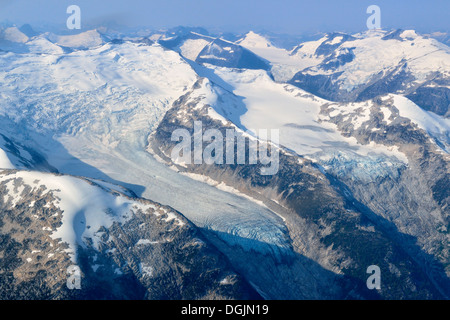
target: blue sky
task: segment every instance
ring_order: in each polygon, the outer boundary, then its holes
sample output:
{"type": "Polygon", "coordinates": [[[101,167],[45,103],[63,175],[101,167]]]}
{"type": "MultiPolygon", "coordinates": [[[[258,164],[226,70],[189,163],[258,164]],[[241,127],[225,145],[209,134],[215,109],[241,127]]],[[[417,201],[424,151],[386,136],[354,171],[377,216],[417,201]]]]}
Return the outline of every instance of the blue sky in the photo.
{"type": "Polygon", "coordinates": [[[400,28],[405,29],[415,29],[422,32],[439,31],[450,31],[450,0],[444,0],[311,0],[307,1],[297,0],[102,0],[0,0],[0,22],[8,22],[20,25],[28,22],[33,26],[52,25],[64,28],[67,19],[66,8],[72,4],[80,5],[82,13],[82,24],[85,28],[110,23],[114,23],[131,27],[145,26],[157,29],[174,27],[180,25],[205,27],[210,30],[240,32],[251,30],[266,30],[280,33],[297,34],[320,31],[339,31],[354,32],[366,30],[366,21],[369,16],[365,11],[368,6],[374,4],[381,8],[381,26],[386,29],[400,28]]]}

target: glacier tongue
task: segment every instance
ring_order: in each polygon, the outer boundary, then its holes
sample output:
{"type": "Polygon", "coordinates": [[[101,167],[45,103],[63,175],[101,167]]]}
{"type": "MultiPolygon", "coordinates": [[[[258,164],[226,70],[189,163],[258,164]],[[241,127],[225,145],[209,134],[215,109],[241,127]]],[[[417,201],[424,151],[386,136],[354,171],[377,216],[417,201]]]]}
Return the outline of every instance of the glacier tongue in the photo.
{"type": "MultiPolygon", "coordinates": [[[[385,33],[379,32],[354,37],[336,33],[298,47],[291,52],[276,47],[252,32],[237,45],[224,40],[209,42],[207,37],[197,35],[171,48],[203,64],[183,60],[177,53],[150,41],[120,40],[104,44],[98,33],[92,31],[77,36],[57,37],[48,34],[26,39],[12,32],[7,44],[14,50],[0,53],[0,167],[52,171],[87,177],[83,182],[69,176],[46,176],[47,186],[64,200],[51,202],[64,212],[63,226],[53,235],[70,244],[72,251],[86,236],[95,242],[95,230],[126,218],[130,208],[125,196],[116,198],[99,192],[101,188],[122,192],[117,183],[131,191],[126,195],[144,197],[175,208],[203,230],[208,239],[261,288],[275,296],[302,296],[300,283],[309,277],[303,265],[317,269],[307,261],[296,260],[296,253],[301,253],[332,271],[331,278],[350,260],[361,255],[348,248],[348,259],[339,266],[333,264],[339,250],[332,247],[341,240],[341,233],[330,230],[335,220],[347,228],[360,227],[356,203],[332,212],[327,205],[356,200],[382,208],[379,223],[392,218],[398,228],[427,241],[428,234],[436,234],[433,219],[443,217],[437,207],[430,215],[428,204],[421,206],[418,215],[413,206],[398,209],[397,199],[433,199],[423,182],[418,190],[426,192],[409,193],[411,181],[417,182],[418,168],[407,168],[417,165],[410,149],[401,144],[407,141],[383,139],[384,133],[398,138],[398,132],[415,133],[429,150],[430,137],[448,141],[448,121],[423,110],[406,98],[390,95],[360,102],[338,103],[319,98],[290,84],[275,82],[271,76],[279,80],[298,68],[312,67],[306,71],[309,75],[328,74],[330,65],[355,72],[339,84],[350,90],[370,75],[373,65],[357,68],[351,55],[365,55],[348,44],[393,42],[399,39],[380,39],[385,33]],[[280,129],[281,145],[287,148],[284,158],[284,173],[271,190],[244,172],[243,180],[236,180],[219,170],[185,172],[174,164],[169,167],[162,160],[169,149],[152,149],[153,137],[171,132],[177,124],[191,123],[194,119],[200,119],[212,124],[250,129],[280,129]],[[249,48],[272,62],[272,75],[260,68],[254,56],[239,46],[249,48]],[[321,214],[330,221],[321,234],[303,219],[319,219],[321,214]],[[348,183],[349,188],[336,194],[330,182],[348,183]],[[332,233],[330,250],[319,243],[332,233]],[[397,191],[402,197],[394,198],[399,177],[406,187],[397,191]],[[278,275],[283,285],[270,288],[278,275]],[[236,59],[235,50],[248,59],[236,59]],[[414,228],[410,229],[409,218],[415,218],[414,228]],[[343,59],[339,64],[330,58],[343,59]],[[116,215],[105,213],[112,208],[116,215]],[[83,229],[88,223],[93,230],[83,229]],[[97,189],[89,185],[89,181],[97,185],[97,189]],[[332,194],[326,201],[320,198],[332,194]],[[280,210],[278,215],[269,209],[280,210]]],[[[44,178],[44,173],[12,171],[29,186],[44,178]]],[[[419,77],[429,74],[419,57],[407,56],[419,77]]],[[[439,174],[446,183],[445,167],[437,167],[441,158],[435,156],[435,166],[423,173],[439,174]]],[[[419,45],[425,41],[412,32],[404,32],[396,37],[415,39],[419,45]]],[[[421,51],[437,61],[446,51],[430,52],[429,48],[421,51]]],[[[330,283],[319,273],[310,288],[330,283]]],[[[168,213],[167,221],[175,219],[177,215],[168,213]]],[[[8,184],[7,194],[17,194],[8,184]]],[[[361,233],[360,239],[375,239],[361,233]]],[[[436,243],[447,237],[438,235],[436,243]]],[[[423,241],[425,248],[434,242],[423,241]]],[[[150,270],[145,266],[140,266],[139,271],[150,270]]],[[[142,238],[141,245],[151,240],[142,238]]]]}
{"type": "MultiPolygon", "coordinates": [[[[274,247],[289,249],[290,247],[286,229],[281,218],[277,216],[270,210],[244,197],[217,189],[213,186],[194,180],[171,169],[166,165],[159,162],[151,155],[145,151],[137,140],[133,141],[126,139],[114,149],[108,149],[85,142],[81,143],[78,138],[65,136],[59,140],[71,154],[106,174],[112,179],[125,182],[129,188],[137,194],[156,202],[168,205],[181,212],[197,226],[233,236],[226,237],[227,242],[232,245],[241,245],[247,250],[254,250],[264,253],[274,247]],[[256,240],[262,245],[258,247],[253,246],[256,242],[236,242],[239,238],[256,240]],[[84,147],[79,148],[80,144],[84,147]]],[[[77,175],[86,174],[83,167],[73,167],[69,161],[65,167],[62,160],[61,164],[57,166],[61,171],[77,175]]],[[[91,172],[89,176],[106,179],[105,177],[97,176],[95,172],[91,172]]]]}

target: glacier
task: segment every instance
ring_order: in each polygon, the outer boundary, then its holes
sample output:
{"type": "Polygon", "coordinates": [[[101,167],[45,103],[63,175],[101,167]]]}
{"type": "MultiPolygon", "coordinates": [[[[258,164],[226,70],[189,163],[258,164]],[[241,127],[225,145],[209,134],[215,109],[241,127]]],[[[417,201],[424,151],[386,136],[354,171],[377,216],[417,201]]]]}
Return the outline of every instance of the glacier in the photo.
{"type": "MultiPolygon", "coordinates": [[[[146,150],[148,138],[174,100],[183,94],[198,79],[195,71],[175,52],[169,51],[158,45],[125,42],[121,44],[109,43],[84,50],[79,50],[67,53],[55,52],[38,55],[31,53],[20,54],[0,53],[2,69],[0,80],[3,84],[0,105],[0,115],[7,116],[25,130],[35,132],[34,138],[50,164],[61,173],[98,179],[124,185],[137,195],[172,207],[181,212],[199,227],[258,241],[246,243],[246,249],[272,253],[272,248],[289,249],[290,245],[286,229],[281,218],[269,210],[243,197],[213,187],[178,174],[156,160],[146,150]],[[268,246],[252,247],[257,243],[262,243],[268,246]]],[[[234,246],[238,237],[225,237],[234,246]]]]}

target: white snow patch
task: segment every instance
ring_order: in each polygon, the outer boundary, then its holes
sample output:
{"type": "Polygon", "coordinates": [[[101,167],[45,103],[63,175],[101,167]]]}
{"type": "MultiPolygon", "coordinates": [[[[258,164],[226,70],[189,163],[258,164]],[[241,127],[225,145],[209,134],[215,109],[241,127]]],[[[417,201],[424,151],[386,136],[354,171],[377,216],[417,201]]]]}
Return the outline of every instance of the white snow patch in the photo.
{"type": "Polygon", "coordinates": [[[48,35],[49,40],[61,46],[72,48],[89,48],[101,45],[103,41],[100,35],[97,30],[91,30],[75,35],[66,35],[62,36],[51,34],[48,35]]]}
{"type": "MultiPolygon", "coordinates": [[[[62,220],[62,225],[53,231],[50,227],[43,227],[43,231],[52,231],[51,237],[54,239],[61,239],[61,241],[69,244],[69,252],[73,261],[75,261],[76,245],[85,246],[84,239],[89,238],[93,240],[94,248],[98,248],[99,236],[96,232],[101,226],[110,227],[114,221],[121,222],[125,221],[131,217],[130,213],[133,209],[140,208],[145,211],[149,208],[145,205],[137,203],[122,196],[109,193],[98,187],[90,184],[86,181],[76,178],[68,176],[58,176],[44,173],[20,171],[14,174],[14,178],[22,178],[25,184],[34,189],[39,187],[33,184],[36,179],[50,191],[47,192],[52,192],[56,199],[53,203],[56,207],[63,211],[62,220]]],[[[11,178],[11,175],[0,175],[0,181],[11,178]]]]}
{"type": "Polygon", "coordinates": [[[15,169],[15,167],[11,162],[8,157],[7,153],[2,149],[0,147],[0,169],[15,169]]]}
{"type": "Polygon", "coordinates": [[[19,43],[25,43],[30,39],[16,27],[9,27],[4,30],[2,35],[1,36],[2,39],[9,41],[19,43]]]}
{"type": "Polygon", "coordinates": [[[388,125],[393,121],[389,119],[392,115],[392,113],[390,109],[386,106],[382,106],[380,109],[383,114],[384,118],[384,120],[388,125]]]}
{"type": "Polygon", "coordinates": [[[405,117],[409,119],[419,127],[432,135],[439,134],[444,134],[450,131],[450,119],[446,119],[436,114],[424,110],[418,106],[413,102],[407,98],[399,95],[389,95],[394,98],[394,105],[399,111],[400,116],[405,117]]]}
{"type": "Polygon", "coordinates": [[[224,278],[220,281],[220,285],[230,285],[234,284],[233,278],[232,276],[228,276],[224,278]]]}
{"type": "MultiPolygon", "coordinates": [[[[239,96],[245,97],[244,102],[247,109],[245,113],[238,118],[245,128],[260,129],[278,129],[280,145],[294,150],[297,154],[314,158],[314,154],[329,150],[330,146],[334,144],[341,146],[348,145],[348,149],[359,154],[364,155],[374,152],[385,154],[389,156],[394,156],[403,161],[407,158],[401,153],[381,145],[376,147],[360,145],[355,138],[342,136],[335,125],[329,122],[327,118],[320,114],[321,106],[328,103],[330,108],[334,106],[331,102],[321,99],[293,86],[274,82],[263,70],[248,70],[237,72],[231,69],[214,67],[215,73],[234,87],[233,93],[239,96]]],[[[337,104],[331,115],[345,114],[350,117],[355,129],[360,128],[366,121],[370,120],[370,110],[371,106],[368,101],[359,103],[337,104]]]]}
{"type": "Polygon", "coordinates": [[[175,213],[171,212],[167,212],[167,218],[163,219],[164,221],[168,222],[174,220],[176,221],[179,226],[184,226],[185,224],[175,213]]]}
{"type": "Polygon", "coordinates": [[[256,33],[251,31],[242,39],[237,43],[261,57],[269,61],[273,65],[272,72],[277,80],[282,82],[290,80],[296,73],[306,68],[319,64],[322,60],[317,58],[315,55],[300,51],[296,55],[292,55],[288,50],[274,46],[271,42],[264,37],[256,33]]]}
{"type": "Polygon", "coordinates": [[[142,245],[151,245],[161,243],[158,241],[152,241],[148,239],[141,239],[135,244],[139,246],[142,245]]]}
{"type": "Polygon", "coordinates": [[[339,43],[343,40],[343,36],[336,36],[338,37],[334,37],[333,40],[332,40],[328,42],[327,43],[327,44],[334,45],[339,43]]]}
{"type": "Polygon", "coordinates": [[[188,59],[195,61],[200,53],[210,42],[206,40],[202,39],[188,39],[180,46],[180,50],[182,55],[188,59]]]}
{"type": "Polygon", "coordinates": [[[205,59],[220,60],[226,61],[226,58],[220,57],[210,54],[211,55],[204,55],[200,56],[201,59],[205,59]]]}
{"type": "Polygon", "coordinates": [[[139,265],[139,269],[142,276],[145,277],[153,277],[154,268],[148,264],[146,263],[140,263],[139,265]]]}

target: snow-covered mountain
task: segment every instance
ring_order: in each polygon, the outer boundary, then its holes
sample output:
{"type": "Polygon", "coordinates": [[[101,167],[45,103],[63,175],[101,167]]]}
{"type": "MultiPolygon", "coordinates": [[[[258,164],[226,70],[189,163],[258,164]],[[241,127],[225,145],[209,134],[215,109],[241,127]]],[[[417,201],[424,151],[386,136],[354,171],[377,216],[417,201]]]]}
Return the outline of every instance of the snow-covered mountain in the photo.
{"type": "Polygon", "coordinates": [[[240,45],[254,52],[269,61],[272,65],[271,72],[276,80],[281,82],[285,82],[291,79],[296,73],[309,67],[314,66],[320,63],[323,59],[313,54],[319,43],[314,42],[309,42],[296,47],[290,50],[283,48],[276,47],[265,37],[251,31],[238,41],[240,45]]]}
{"type": "Polygon", "coordinates": [[[318,40],[304,42],[290,50],[275,47],[264,37],[253,32],[248,33],[238,43],[270,61],[272,65],[271,72],[277,81],[290,83],[316,95],[334,101],[365,101],[383,93],[393,93],[405,95],[426,110],[448,117],[449,77],[449,48],[431,37],[420,35],[412,30],[395,30],[391,32],[376,30],[353,35],[338,33],[327,34],[318,40]]]}
{"type": "MultiPolygon", "coordinates": [[[[336,68],[342,63],[344,67],[354,59],[361,64],[368,63],[373,50],[379,49],[371,43],[391,40],[391,50],[401,52],[396,56],[389,52],[379,59],[393,68],[410,58],[410,71],[419,82],[433,74],[436,78],[448,75],[448,48],[432,40],[421,37],[412,32],[384,32],[353,36],[338,34],[328,35],[319,40],[301,45],[290,52],[273,46],[266,39],[251,32],[238,44],[251,49],[272,63],[271,75],[262,70],[240,70],[211,64],[207,66],[209,71],[197,67],[198,73],[219,85],[212,89],[205,85],[194,98],[179,100],[174,111],[166,115],[171,126],[178,114],[185,115],[180,124],[192,129],[186,119],[187,115],[202,119],[205,115],[199,116],[195,110],[179,110],[181,103],[190,104],[206,97],[204,104],[208,117],[219,120],[222,125],[228,121],[244,130],[255,128],[280,128],[280,144],[299,155],[305,156],[320,165],[323,170],[342,183],[346,195],[368,207],[362,208],[357,205],[359,211],[371,210],[379,227],[391,223],[402,233],[389,235],[404,245],[405,250],[421,264],[436,284],[448,277],[448,249],[449,197],[447,185],[449,180],[448,154],[450,125],[444,113],[440,115],[426,110],[437,110],[426,106],[448,105],[448,98],[425,95],[426,103],[419,106],[413,102],[409,91],[401,90],[373,91],[373,95],[363,101],[350,103],[325,100],[290,85],[275,82],[271,76],[283,68],[275,66],[290,66],[294,68],[302,68],[301,64],[294,64],[293,59],[299,58],[317,66],[318,70],[331,61],[330,57],[339,52],[336,68]],[[360,51],[341,46],[361,40],[360,51]],[[417,239],[417,248],[404,235],[410,235],[417,239]],[[438,257],[434,262],[427,262],[427,254],[438,257]],[[410,50],[413,37],[419,49],[410,50]],[[403,198],[403,206],[398,206],[398,198],[403,198]],[[358,58],[351,58],[353,50],[358,58]],[[216,113],[209,111],[208,106],[212,107],[216,113]],[[392,192],[392,188],[396,188],[399,192],[392,192]]],[[[210,169],[201,170],[195,167],[187,171],[209,176],[214,181],[226,181],[231,178],[225,173],[218,174],[210,169]]],[[[165,134],[157,138],[163,147],[163,154],[167,155],[171,147],[165,134]]],[[[365,67],[368,73],[378,74],[378,65],[371,64],[365,67]]],[[[240,186],[243,182],[232,178],[229,182],[231,186],[240,186]]],[[[328,84],[338,91],[340,81],[328,84]]],[[[271,193],[265,204],[270,203],[275,195],[271,193]]],[[[343,81],[349,81],[351,70],[346,77],[343,81]]],[[[290,235],[298,236],[293,230],[290,235]]],[[[238,189],[245,192],[247,187],[238,189]]],[[[305,72],[316,67],[311,66],[305,72]]]]}
{"type": "Polygon", "coordinates": [[[73,35],[56,35],[52,33],[48,33],[47,37],[50,41],[62,47],[72,48],[77,49],[90,48],[102,45],[104,42],[100,33],[96,30],[91,30],[79,34],[73,35]]]}
{"type": "Polygon", "coordinates": [[[2,272],[0,283],[2,299],[186,299],[249,299],[260,297],[232,268],[223,255],[219,254],[198,231],[195,227],[176,211],[147,200],[132,198],[129,191],[119,186],[100,181],[69,176],[27,171],[2,170],[0,174],[0,206],[2,214],[0,219],[1,261],[2,272]],[[70,290],[67,286],[67,273],[75,266],[79,267],[79,290],[70,290]]]}
{"type": "Polygon", "coordinates": [[[185,32],[179,33],[175,33],[172,37],[160,39],[159,42],[164,46],[178,52],[185,58],[200,64],[209,64],[231,68],[248,69],[258,69],[269,70],[269,65],[268,61],[242,46],[238,44],[227,40],[222,37],[214,37],[202,34],[192,31],[185,30],[185,32]]]}
{"type": "Polygon", "coordinates": [[[397,30],[392,32],[378,31],[368,31],[364,33],[354,35],[330,34],[318,41],[320,45],[316,47],[317,41],[311,46],[315,51],[310,50],[309,54],[322,60],[319,64],[312,66],[297,73],[289,82],[319,96],[335,101],[364,101],[375,97],[381,94],[394,93],[406,96],[423,108],[448,118],[448,108],[450,64],[450,49],[434,39],[422,36],[411,30],[397,30]]]}
{"type": "Polygon", "coordinates": [[[448,47],[450,44],[450,36],[449,32],[442,32],[436,31],[438,32],[433,32],[429,34],[425,35],[437,40],[442,43],[447,45],[448,47]]]}
{"type": "MultiPolygon", "coordinates": [[[[260,201],[283,217],[291,238],[297,240],[293,244],[293,250],[345,274],[352,274],[351,266],[336,264],[334,259],[344,252],[354,259],[357,251],[364,250],[363,259],[384,260],[380,256],[369,258],[372,254],[379,255],[387,254],[392,250],[387,240],[383,245],[387,251],[377,250],[369,253],[367,248],[346,247],[343,241],[348,230],[344,225],[361,230],[371,229],[375,233],[369,234],[352,231],[352,239],[359,243],[376,243],[375,237],[394,237],[414,259],[424,266],[422,249],[442,258],[441,263],[448,264],[447,250],[440,249],[447,246],[448,203],[448,191],[440,189],[440,183],[448,180],[448,154],[427,133],[405,118],[395,121],[394,114],[389,117],[394,124],[387,128],[377,119],[385,107],[368,101],[366,108],[372,108],[376,118],[371,120],[371,115],[358,120],[358,114],[365,105],[349,106],[346,110],[355,131],[348,135],[349,123],[341,123],[347,129],[343,137],[341,124],[335,116],[333,104],[313,97],[293,87],[273,84],[268,88],[269,78],[265,79],[266,85],[242,72],[238,72],[243,78],[235,74],[232,78],[238,83],[235,96],[219,87],[212,86],[205,82],[195,85],[193,91],[179,99],[165,117],[151,141],[152,150],[182,173],[192,175],[214,184],[233,188],[260,201]],[[193,122],[199,120],[211,127],[221,128],[224,138],[228,129],[236,126],[230,119],[240,118],[240,126],[258,123],[269,128],[280,127],[280,144],[287,146],[286,155],[280,158],[280,172],[273,177],[260,176],[258,167],[243,165],[225,167],[204,165],[179,165],[171,160],[170,151],[175,144],[171,141],[170,128],[181,127],[193,132],[193,122]],[[383,141],[381,137],[360,139],[365,130],[359,135],[357,130],[370,124],[382,133],[397,131],[400,125],[421,138],[419,142],[394,135],[383,141]],[[336,251],[323,247],[323,234],[317,231],[313,235],[304,229],[320,231],[320,227],[333,229],[333,247],[336,251]],[[415,155],[417,148],[425,147],[435,158],[428,161],[426,171],[435,170],[433,176],[421,171],[426,169],[416,167],[419,163],[423,165],[423,151],[415,155]],[[385,192],[392,189],[392,184],[401,191],[405,200],[404,206],[399,207],[397,201],[385,192]],[[248,110],[241,118],[232,111],[242,111],[239,98],[245,94],[248,110]],[[421,197],[417,198],[418,185],[411,185],[411,177],[424,181],[429,187],[421,186],[421,197]],[[353,213],[349,217],[342,213],[336,213],[328,225],[324,214],[335,210],[353,213]],[[416,237],[419,247],[412,247],[410,241],[405,239],[406,234],[416,237]],[[352,220],[355,215],[362,221],[366,218],[372,223],[368,226],[352,220]],[[325,208],[328,202],[333,204],[346,203],[342,208],[325,208]],[[289,112],[297,103],[305,111],[289,112]],[[392,228],[399,228],[403,234],[392,232],[392,228]],[[274,100],[277,104],[277,113],[273,115],[274,100]],[[302,221],[292,217],[292,212],[297,213],[302,221]],[[316,197],[323,200],[320,204],[313,202],[316,197]],[[382,190],[376,187],[384,180],[382,190]],[[332,186],[341,190],[338,196],[332,186]],[[245,84],[252,88],[245,91],[245,84]],[[342,224],[342,230],[334,223],[342,224]],[[257,107],[257,112],[252,113],[252,109],[257,107]],[[319,220],[314,220],[319,211],[319,220]]],[[[446,278],[441,269],[427,271],[436,283],[446,278]]],[[[260,286],[267,293],[277,289],[271,282],[270,287],[260,286]]],[[[222,68],[217,73],[232,84],[230,78],[225,78],[222,68]]],[[[394,97],[394,101],[399,106],[405,102],[394,97]]],[[[448,136],[448,124],[442,120],[445,127],[448,136]]],[[[410,289],[391,289],[405,292],[410,289]]],[[[415,108],[424,112],[410,101],[415,108]]],[[[361,263],[354,260],[352,265],[361,263]]],[[[278,279],[277,284],[282,283],[282,279],[278,279]]]]}
{"type": "MultiPolygon", "coordinates": [[[[0,280],[0,286],[18,286],[23,269],[52,286],[53,293],[62,290],[63,282],[50,282],[41,272],[52,273],[45,265],[64,265],[82,260],[91,268],[82,270],[91,283],[120,278],[116,297],[164,299],[169,298],[267,298],[271,299],[402,298],[449,298],[450,264],[449,248],[450,208],[449,180],[450,124],[448,118],[449,47],[411,31],[379,31],[353,35],[333,33],[288,49],[275,46],[267,37],[251,32],[234,42],[199,29],[182,28],[143,36],[112,36],[94,29],[76,35],[34,34],[28,27],[3,29],[0,38],[0,183],[3,233],[7,235],[2,249],[26,245],[11,228],[24,231],[31,222],[31,250],[12,251],[11,277],[0,280]],[[206,128],[230,129],[262,142],[257,129],[279,129],[279,139],[272,147],[280,150],[279,171],[273,176],[261,175],[258,164],[184,165],[170,158],[175,142],[170,138],[173,130],[183,128],[191,132],[194,121],[201,120],[206,128]],[[367,266],[375,264],[383,268],[383,290],[372,292],[365,286],[367,266]],[[40,243],[47,241],[60,249],[61,258],[53,262],[56,252],[40,243]],[[151,284],[145,273],[161,279],[151,284]],[[37,249],[45,253],[33,264],[37,249]],[[142,295],[128,295],[135,287],[142,295]],[[23,220],[9,221],[14,213],[23,220]],[[204,275],[204,281],[189,283],[204,275]]],[[[95,297],[95,286],[81,294],[95,297]]],[[[59,298],[70,298],[70,292],[60,291],[59,298]]]]}

